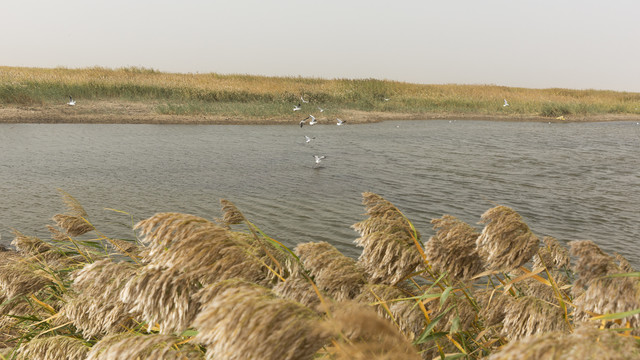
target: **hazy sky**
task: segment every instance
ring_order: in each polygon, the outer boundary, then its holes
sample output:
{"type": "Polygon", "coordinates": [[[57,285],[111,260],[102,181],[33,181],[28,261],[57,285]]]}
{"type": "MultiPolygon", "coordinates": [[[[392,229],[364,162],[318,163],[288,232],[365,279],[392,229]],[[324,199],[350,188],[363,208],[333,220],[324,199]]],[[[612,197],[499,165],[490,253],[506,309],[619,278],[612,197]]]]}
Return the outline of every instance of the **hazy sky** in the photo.
{"type": "Polygon", "coordinates": [[[478,0],[438,1],[317,0],[207,1],[202,0],[166,1],[131,0],[85,1],[18,0],[2,2],[0,65],[48,67],[62,66],[71,68],[95,66],[111,67],[139,66],[174,72],[273,75],[331,78],[375,78],[421,83],[491,84],[541,88],[551,87],[607,89],[640,92],[640,0],[482,1],[478,0]]]}

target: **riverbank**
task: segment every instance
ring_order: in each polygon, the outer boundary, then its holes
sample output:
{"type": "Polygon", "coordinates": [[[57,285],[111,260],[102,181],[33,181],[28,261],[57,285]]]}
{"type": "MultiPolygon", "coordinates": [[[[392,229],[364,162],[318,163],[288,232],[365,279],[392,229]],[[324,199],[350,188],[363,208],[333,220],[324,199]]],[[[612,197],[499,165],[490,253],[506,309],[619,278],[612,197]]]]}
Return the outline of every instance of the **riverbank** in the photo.
{"type": "MultiPolygon", "coordinates": [[[[302,114],[295,118],[285,117],[250,118],[242,115],[230,114],[162,114],[155,111],[156,105],[149,103],[106,101],[88,101],[75,106],[59,105],[47,105],[24,107],[6,105],[0,108],[0,123],[75,123],[98,124],[229,124],[244,125],[253,124],[272,125],[295,124],[308,115],[302,114]]],[[[530,114],[517,114],[513,115],[433,112],[429,113],[391,112],[346,110],[341,112],[340,116],[351,124],[357,124],[396,120],[477,120],[500,121],[579,122],[634,121],[640,121],[640,115],[632,114],[600,114],[565,116],[553,118],[530,114]]],[[[316,114],[319,124],[334,124],[336,118],[316,114]]]]}
{"type": "Polygon", "coordinates": [[[150,69],[133,68],[117,69],[92,68],[86,69],[52,69],[0,67],[0,123],[141,123],[164,124],[296,124],[309,115],[315,116],[319,123],[333,124],[338,117],[352,124],[402,119],[437,119],[564,122],[589,121],[640,121],[640,93],[591,90],[513,88],[493,85],[424,85],[372,79],[358,80],[252,76],[246,75],[192,74],[163,73],[150,69]],[[71,95],[77,103],[73,106],[66,105],[71,95]]]}

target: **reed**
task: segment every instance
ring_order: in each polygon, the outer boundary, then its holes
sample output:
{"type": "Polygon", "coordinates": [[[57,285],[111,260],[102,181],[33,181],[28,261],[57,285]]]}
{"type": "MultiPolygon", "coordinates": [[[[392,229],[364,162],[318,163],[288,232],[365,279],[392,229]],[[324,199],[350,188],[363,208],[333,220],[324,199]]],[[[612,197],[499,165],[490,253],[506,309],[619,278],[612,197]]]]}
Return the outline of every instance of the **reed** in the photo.
{"type": "MultiPolygon", "coordinates": [[[[8,359],[245,359],[249,358],[278,359],[636,359],[640,354],[640,276],[622,256],[607,254],[592,241],[572,241],[568,251],[561,240],[545,236],[542,243],[515,210],[500,205],[482,214],[482,232],[447,214],[432,221],[435,233],[425,244],[409,219],[393,204],[377,194],[363,193],[366,218],[353,226],[359,235],[353,242],[364,248],[358,260],[347,257],[326,242],[297,244],[294,252],[253,225],[232,202],[221,200],[222,216],[217,222],[193,215],[161,212],[134,225],[141,243],[109,238],[95,228],[83,234],[52,226],[52,240],[43,240],[14,230],[13,250],[0,249],[0,355],[8,359]]],[[[90,223],[77,201],[66,193],[61,193],[69,214],[90,223]]],[[[371,91],[386,92],[384,83],[373,84],[371,91]]]]}
{"type": "Polygon", "coordinates": [[[14,107],[46,108],[65,103],[71,93],[79,102],[76,111],[82,111],[80,104],[106,102],[148,104],[151,113],[179,116],[198,116],[207,115],[225,118],[258,119],[295,119],[297,114],[291,111],[302,95],[311,102],[306,108],[315,110],[317,105],[327,108],[327,117],[343,117],[360,111],[384,118],[384,114],[402,114],[406,117],[419,117],[473,114],[480,116],[527,117],[555,118],[560,116],[577,117],[592,115],[615,114],[640,115],[640,94],[636,93],[592,90],[550,89],[532,89],[487,85],[431,85],[371,79],[328,79],[293,77],[270,77],[243,75],[163,73],[152,69],[134,68],[107,69],[101,68],[68,69],[64,68],[46,69],[38,68],[0,67],[0,103],[14,107]],[[509,98],[510,107],[502,107],[503,98],[509,98]]]}

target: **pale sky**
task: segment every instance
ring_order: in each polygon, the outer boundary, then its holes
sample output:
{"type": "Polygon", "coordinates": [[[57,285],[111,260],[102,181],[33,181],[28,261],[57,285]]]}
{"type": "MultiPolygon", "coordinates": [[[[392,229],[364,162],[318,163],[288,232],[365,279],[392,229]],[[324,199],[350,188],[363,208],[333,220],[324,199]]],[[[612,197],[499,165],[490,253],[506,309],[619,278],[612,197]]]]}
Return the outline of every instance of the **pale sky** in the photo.
{"type": "Polygon", "coordinates": [[[172,72],[318,77],[327,79],[342,78],[372,78],[430,84],[486,84],[538,88],[604,89],[640,92],[640,0],[574,0],[510,1],[488,0],[428,1],[328,0],[302,1],[284,0],[218,1],[191,0],[177,1],[121,0],[97,1],[17,0],[3,2],[0,18],[0,65],[13,66],[75,68],[97,66],[113,68],[137,66],[172,72]]]}

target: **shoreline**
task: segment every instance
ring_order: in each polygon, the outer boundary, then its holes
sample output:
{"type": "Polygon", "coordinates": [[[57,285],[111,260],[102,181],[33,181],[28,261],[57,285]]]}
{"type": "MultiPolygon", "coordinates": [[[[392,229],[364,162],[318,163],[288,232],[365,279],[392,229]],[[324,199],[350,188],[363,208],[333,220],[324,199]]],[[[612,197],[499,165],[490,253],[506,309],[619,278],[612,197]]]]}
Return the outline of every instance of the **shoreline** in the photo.
{"type": "MultiPolygon", "coordinates": [[[[175,115],[162,114],[155,112],[153,104],[134,102],[109,102],[93,101],[84,105],[79,105],[72,107],[64,105],[21,107],[6,105],[0,108],[0,123],[23,124],[143,124],[228,125],[274,125],[297,124],[300,119],[294,115],[284,118],[250,118],[234,115],[213,115],[209,114],[175,115]]],[[[398,120],[471,120],[525,122],[550,122],[554,123],[587,122],[640,121],[640,115],[628,114],[569,115],[562,118],[545,117],[541,115],[460,113],[433,112],[415,113],[387,112],[347,111],[338,115],[350,124],[359,124],[398,120]]],[[[331,124],[335,122],[335,114],[331,117],[318,117],[318,124],[331,124]]]]}

